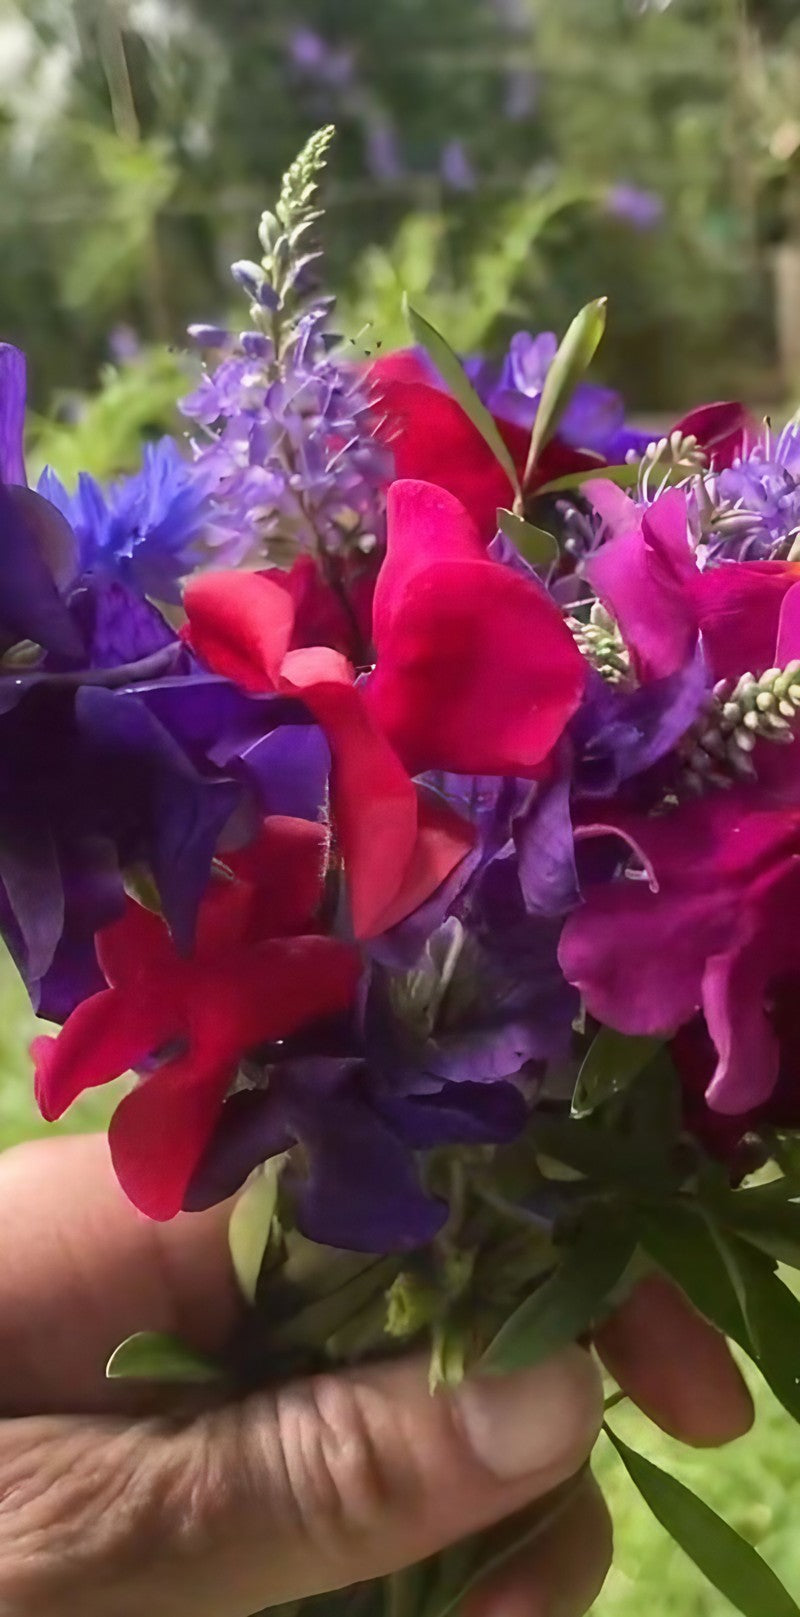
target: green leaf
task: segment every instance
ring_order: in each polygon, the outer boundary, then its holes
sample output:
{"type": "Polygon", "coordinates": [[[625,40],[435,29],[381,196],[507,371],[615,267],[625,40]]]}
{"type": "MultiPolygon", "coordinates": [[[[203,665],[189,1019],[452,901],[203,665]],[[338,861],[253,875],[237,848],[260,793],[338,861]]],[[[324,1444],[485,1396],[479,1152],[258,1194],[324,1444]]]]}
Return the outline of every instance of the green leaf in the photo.
{"type": "Polygon", "coordinates": [[[656,1263],[676,1281],[699,1312],[750,1355],[774,1393],[794,1419],[800,1420],[800,1303],[775,1273],[771,1260],[735,1235],[727,1235],[725,1258],[699,1209],[672,1204],[641,1211],[638,1221],[641,1243],[656,1263]],[[729,1263],[735,1262],[739,1285],[733,1286],[729,1263]],[[746,1316],[739,1300],[744,1297],[746,1316]]]}
{"type": "Polygon", "coordinates": [[[247,1186],[237,1201],[230,1218],[228,1234],[230,1252],[236,1277],[244,1297],[250,1304],[255,1301],[257,1286],[263,1260],[269,1240],[277,1201],[278,1179],[273,1167],[268,1165],[247,1186]]]}
{"type": "Polygon", "coordinates": [[[543,448],[554,434],[578,382],[587,369],[599,345],[605,329],[607,312],[607,298],[601,298],[586,305],[573,320],[564,337],[546,376],[533,427],[524,479],[526,488],[543,448]]]}
{"type": "Polygon", "coordinates": [[[412,336],[425,350],[456,400],[479,432],[506,473],[515,491],[520,492],[519,479],[513,459],[492,416],[473,388],[458,358],[446,341],[412,305],[405,294],[402,307],[412,336]]]}
{"type": "Polygon", "coordinates": [[[757,1187],[751,1190],[715,1192],[709,1199],[709,1204],[718,1220],[752,1245],[785,1264],[800,1270],[800,1202],[757,1187]]]}
{"type": "Polygon", "coordinates": [[[637,1489],[657,1520],[715,1588],[745,1617],[800,1617],[800,1609],[769,1566],[734,1529],[682,1483],[630,1448],[606,1424],[605,1431],[637,1489]]]}
{"type": "Polygon", "coordinates": [[[131,1379],[190,1384],[215,1382],[224,1379],[222,1371],[214,1362],[195,1352],[176,1338],[163,1333],[143,1332],[131,1336],[121,1343],[111,1355],[106,1368],[107,1379],[131,1379]]]}
{"type": "Polygon", "coordinates": [[[652,1060],[664,1042],[662,1038],[649,1036],[629,1036],[607,1027],[601,1026],[581,1066],[572,1102],[572,1114],[576,1119],[588,1116],[607,1100],[627,1089],[652,1060]]]}
{"type": "Polygon", "coordinates": [[[636,1249],[637,1235],[632,1221],[625,1216],[607,1216],[604,1221],[598,1210],[593,1221],[582,1228],[573,1244],[565,1249],[558,1267],[521,1305],[503,1325],[481,1361],[483,1369],[496,1373],[504,1373],[533,1366],[568,1344],[579,1339],[604,1312],[610,1296],[620,1283],[636,1249]]]}
{"type": "Polygon", "coordinates": [[[639,479],[639,462],[635,462],[609,466],[599,461],[597,468],[585,469],[564,475],[552,480],[536,489],[536,497],[567,491],[577,488],[591,480],[599,479],[611,481],[623,489],[636,487],[639,479]]]}
{"type": "Polygon", "coordinates": [[[559,552],[558,542],[551,533],[530,523],[507,509],[499,508],[497,514],[498,525],[501,531],[515,546],[524,559],[532,566],[552,564],[558,558],[559,552]]]}

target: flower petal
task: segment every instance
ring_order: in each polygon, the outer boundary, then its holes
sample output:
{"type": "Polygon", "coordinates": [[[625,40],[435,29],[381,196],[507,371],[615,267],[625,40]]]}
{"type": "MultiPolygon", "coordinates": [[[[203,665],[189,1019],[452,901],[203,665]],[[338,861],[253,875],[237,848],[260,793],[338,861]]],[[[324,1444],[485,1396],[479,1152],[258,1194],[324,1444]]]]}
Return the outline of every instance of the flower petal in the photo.
{"type": "Polygon", "coordinates": [[[209,667],[251,692],[261,692],[276,688],[282,659],[290,647],[295,615],[295,605],[289,590],[271,577],[251,572],[220,571],[200,574],[187,581],[184,598],[190,644],[209,667]]]}
{"type": "Polygon", "coordinates": [[[435,768],[463,774],[535,776],[578,706],[585,684],[586,666],[558,610],[538,584],[478,553],[476,533],[460,503],[438,488],[413,483],[394,487],[385,578],[379,579],[373,608],[377,666],[364,691],[370,711],[413,776],[435,768]]]}
{"type": "Polygon", "coordinates": [[[27,381],[25,354],[10,343],[0,343],[0,481],[7,484],[26,485],[24,453],[24,431],[27,381]]]}
{"type": "Polygon", "coordinates": [[[99,1086],[127,1072],[179,1031],[167,983],[160,994],[152,985],[147,995],[127,995],[115,989],[104,990],[85,1001],[74,1010],[57,1037],[41,1036],[33,1040],[31,1052],[36,1067],[35,1080],[36,1099],[43,1116],[49,1121],[59,1118],[84,1090],[99,1086]]]}
{"type": "Polygon", "coordinates": [[[333,756],[331,787],[335,823],[348,887],[355,936],[368,937],[379,928],[381,919],[399,891],[413,855],[417,837],[417,797],[415,788],[392,748],[373,721],[360,690],[354,687],[351,666],[338,654],[325,648],[290,653],[284,661],[282,688],[300,693],[324,730],[333,756]]]}

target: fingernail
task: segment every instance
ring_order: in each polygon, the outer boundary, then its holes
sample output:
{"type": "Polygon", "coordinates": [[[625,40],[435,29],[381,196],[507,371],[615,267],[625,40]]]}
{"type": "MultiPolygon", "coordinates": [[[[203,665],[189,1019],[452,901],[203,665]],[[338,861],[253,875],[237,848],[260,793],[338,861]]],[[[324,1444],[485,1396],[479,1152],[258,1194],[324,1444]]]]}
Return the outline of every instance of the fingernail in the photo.
{"type": "Polygon", "coordinates": [[[479,1462],[501,1480],[510,1481],[538,1472],[555,1472],[565,1477],[574,1473],[588,1456],[602,1424],[603,1398],[600,1375],[589,1353],[576,1346],[533,1368],[506,1376],[477,1376],[464,1383],[455,1396],[456,1409],[465,1438],[479,1462]]]}

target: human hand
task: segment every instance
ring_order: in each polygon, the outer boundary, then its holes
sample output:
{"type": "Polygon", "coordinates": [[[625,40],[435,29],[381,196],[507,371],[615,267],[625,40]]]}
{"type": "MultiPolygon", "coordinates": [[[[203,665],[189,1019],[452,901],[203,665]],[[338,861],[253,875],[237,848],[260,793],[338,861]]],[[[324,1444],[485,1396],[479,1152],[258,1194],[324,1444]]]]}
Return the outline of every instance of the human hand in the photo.
{"type": "MultiPolygon", "coordinates": [[[[165,1227],[147,1223],[126,1203],[114,1180],[104,1140],[46,1140],[0,1157],[0,1414],[0,1570],[0,1611],[23,1617],[245,1617],[262,1608],[395,1571],[518,1511],[528,1510],[582,1468],[602,1419],[600,1378],[588,1353],[575,1346],[539,1368],[510,1377],[473,1379],[455,1393],[430,1398],[424,1363],[410,1360],[328,1375],[183,1417],[141,1413],[140,1393],[104,1382],[102,1365],[121,1338],[142,1327],[176,1333],[203,1351],[221,1348],[235,1326],[238,1304],[227,1252],[227,1208],[182,1218],[165,1227]]],[[[600,1348],[619,1383],[661,1424],[690,1443],[720,1443],[747,1430],[752,1413],[749,1397],[725,1345],[664,1282],[648,1280],[600,1335],[600,1348]]],[[[602,1585],[610,1554],[610,1526],[599,1492],[587,1474],[549,1529],[468,1600],[469,1617],[581,1617],[602,1585]]]]}

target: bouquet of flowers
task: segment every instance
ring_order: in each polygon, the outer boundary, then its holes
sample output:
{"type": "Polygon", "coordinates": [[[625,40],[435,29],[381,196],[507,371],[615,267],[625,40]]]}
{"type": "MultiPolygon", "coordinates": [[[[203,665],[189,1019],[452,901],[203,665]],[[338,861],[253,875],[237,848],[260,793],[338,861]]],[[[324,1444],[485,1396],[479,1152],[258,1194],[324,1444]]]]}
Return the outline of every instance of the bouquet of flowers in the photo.
{"type": "MultiPolygon", "coordinates": [[[[800,1304],[778,1265],[800,1266],[800,931],[800,425],[774,436],[736,403],[702,406],[660,438],[628,427],[619,398],[583,378],[604,330],[605,301],[584,308],[563,338],[517,334],[502,362],[459,357],[412,308],[413,348],[361,360],[330,335],[330,303],[317,286],[317,184],[332,131],[311,138],[259,228],[262,258],[232,268],[251,306],[248,330],[191,329],[207,361],[183,409],[192,424],[188,445],[149,445],[139,473],[104,491],[86,477],[69,493],[49,471],[31,491],[22,461],[25,362],[13,347],[0,351],[0,753],[0,926],[38,1012],[61,1028],[33,1043],[37,1101],[55,1119],[85,1090],[136,1071],[109,1128],[114,1169],[131,1202],[156,1221],[240,1195],[230,1226],[234,1265],[250,1304],[246,1326],[220,1364],[146,1332],[120,1345],[108,1373],[242,1386],[427,1343],[432,1386],[528,1365],[593,1332],[646,1271],[659,1270],[752,1359],[785,1407],[800,1420],[800,1304]]],[[[739,1609],[753,1617],[798,1611],[771,1571],[725,1522],[608,1430],[653,1512],[739,1609]]],[[[412,1617],[444,1617],[480,1576],[490,1552],[478,1539],[466,1554],[416,1576],[412,1617]]]]}

